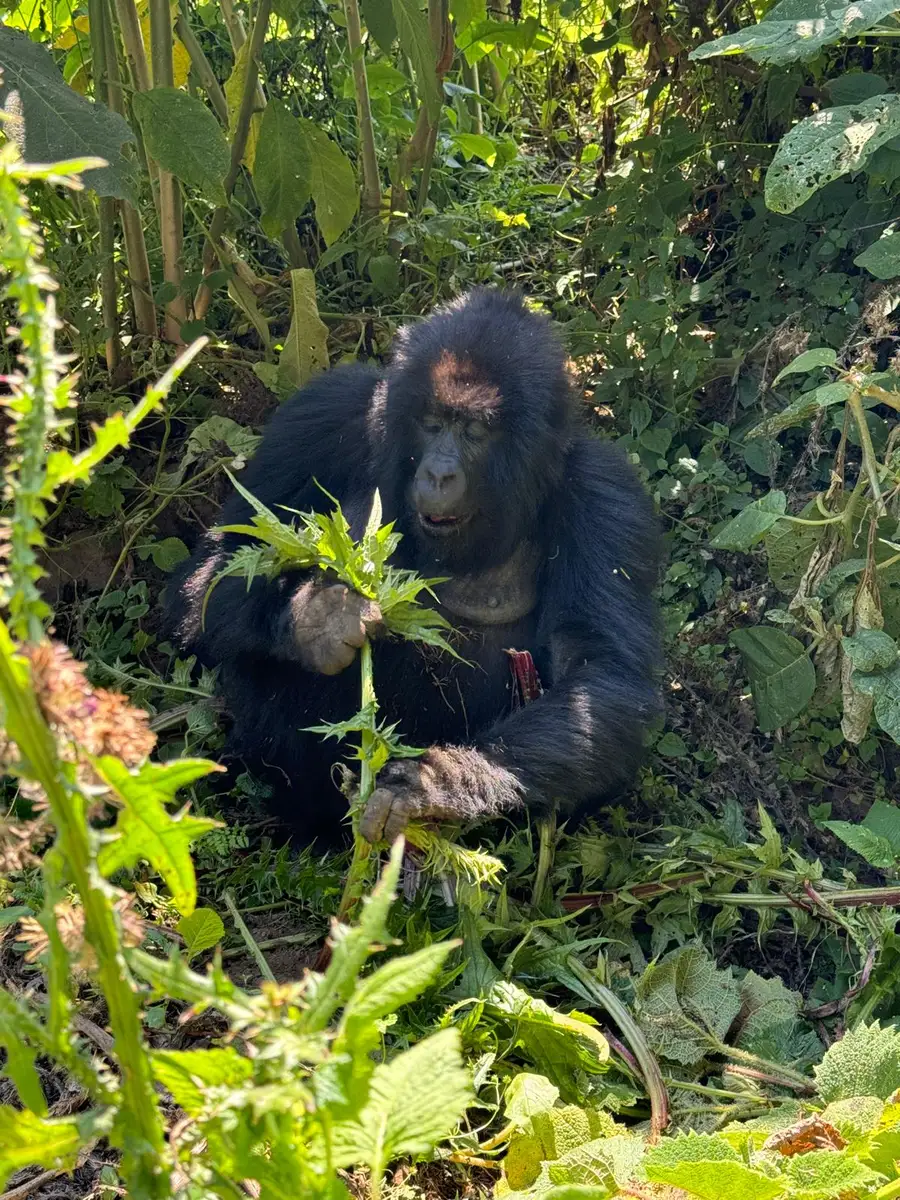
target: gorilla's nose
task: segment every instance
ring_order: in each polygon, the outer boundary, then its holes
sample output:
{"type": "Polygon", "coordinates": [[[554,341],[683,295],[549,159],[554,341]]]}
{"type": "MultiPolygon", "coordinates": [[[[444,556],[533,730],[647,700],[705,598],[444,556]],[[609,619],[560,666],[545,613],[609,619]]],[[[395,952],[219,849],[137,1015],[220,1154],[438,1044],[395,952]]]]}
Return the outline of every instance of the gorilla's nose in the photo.
{"type": "Polygon", "coordinates": [[[433,515],[454,514],[459,513],[465,494],[465,478],[462,471],[456,466],[423,465],[417,474],[416,483],[416,495],[419,509],[433,515]]]}

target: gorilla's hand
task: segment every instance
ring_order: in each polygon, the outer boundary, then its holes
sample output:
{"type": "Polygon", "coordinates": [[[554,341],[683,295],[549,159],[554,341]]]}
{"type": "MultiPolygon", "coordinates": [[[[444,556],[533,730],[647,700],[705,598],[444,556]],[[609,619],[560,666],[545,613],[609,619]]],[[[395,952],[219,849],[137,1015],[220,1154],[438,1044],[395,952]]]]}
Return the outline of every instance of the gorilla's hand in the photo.
{"type": "Polygon", "coordinates": [[[391,761],[380,774],[377,788],[369,800],[360,823],[360,833],[368,842],[393,841],[411,821],[469,820],[490,816],[521,803],[522,787],[510,772],[492,762],[477,750],[463,747],[433,747],[419,758],[391,761]]]}
{"type": "Polygon", "coordinates": [[[350,665],[368,636],[374,636],[381,629],[382,615],[377,604],[342,584],[324,584],[318,581],[310,581],[303,584],[292,596],[289,607],[289,637],[294,654],[306,670],[329,676],[338,674],[350,665]]]}

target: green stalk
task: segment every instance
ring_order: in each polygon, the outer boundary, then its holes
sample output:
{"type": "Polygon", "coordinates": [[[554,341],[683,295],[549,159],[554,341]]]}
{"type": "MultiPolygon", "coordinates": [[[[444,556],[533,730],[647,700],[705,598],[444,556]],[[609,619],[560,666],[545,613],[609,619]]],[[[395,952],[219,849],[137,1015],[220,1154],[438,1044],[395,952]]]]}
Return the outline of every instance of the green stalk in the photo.
{"type": "Polygon", "coordinates": [[[867,422],[860,392],[854,388],[847,402],[850,408],[857,426],[862,451],[863,463],[879,518],[887,514],[881,491],[878,470],[878,463],[867,422]]]}
{"type": "MultiPolygon", "coordinates": [[[[364,730],[361,734],[361,760],[359,798],[352,814],[353,828],[353,854],[337,915],[339,920],[346,921],[365,891],[368,879],[372,846],[358,831],[359,818],[375,789],[375,775],[370,764],[375,742],[374,732],[364,730]]],[[[361,684],[361,710],[368,705],[376,706],[373,672],[371,643],[367,638],[360,652],[361,684]]]]}
{"type": "Polygon", "coordinates": [[[56,844],[80,896],[85,914],[85,934],[97,958],[96,977],[106,1002],[121,1079],[121,1104],[115,1141],[123,1148],[122,1174],[131,1195],[161,1200],[171,1196],[162,1123],[156,1102],[148,1055],[142,1042],[139,998],[126,965],[109,891],[97,871],[83,794],[75,787],[63,784],[65,767],[58,761],[53,738],[15,655],[15,647],[6,624],[0,618],[0,693],[5,711],[6,728],[29,767],[29,774],[40,783],[46,796],[57,835],[56,844]]]}

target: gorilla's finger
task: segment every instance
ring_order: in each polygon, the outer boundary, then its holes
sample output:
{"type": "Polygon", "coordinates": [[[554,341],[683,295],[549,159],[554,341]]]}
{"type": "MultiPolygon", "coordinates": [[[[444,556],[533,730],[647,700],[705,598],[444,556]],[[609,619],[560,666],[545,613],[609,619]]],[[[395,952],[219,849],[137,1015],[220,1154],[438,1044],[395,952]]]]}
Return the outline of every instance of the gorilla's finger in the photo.
{"type": "Polygon", "coordinates": [[[394,804],[391,808],[384,826],[383,838],[391,845],[399,834],[403,833],[409,822],[411,814],[407,806],[401,802],[394,804]]]}
{"type": "Polygon", "coordinates": [[[367,841],[372,844],[383,841],[385,826],[396,798],[395,793],[385,788],[379,788],[371,795],[360,821],[360,834],[367,841]]]}

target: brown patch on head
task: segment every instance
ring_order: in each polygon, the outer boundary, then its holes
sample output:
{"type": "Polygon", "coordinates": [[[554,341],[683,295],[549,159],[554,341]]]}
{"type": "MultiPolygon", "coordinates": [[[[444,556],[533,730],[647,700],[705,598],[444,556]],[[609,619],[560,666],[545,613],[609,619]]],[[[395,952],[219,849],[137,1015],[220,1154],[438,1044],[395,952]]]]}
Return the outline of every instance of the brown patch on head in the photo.
{"type": "Polygon", "coordinates": [[[470,360],[458,358],[448,350],[444,350],[430,372],[436,404],[440,407],[474,414],[487,415],[497,410],[503,401],[499,389],[482,375],[470,360]]]}

